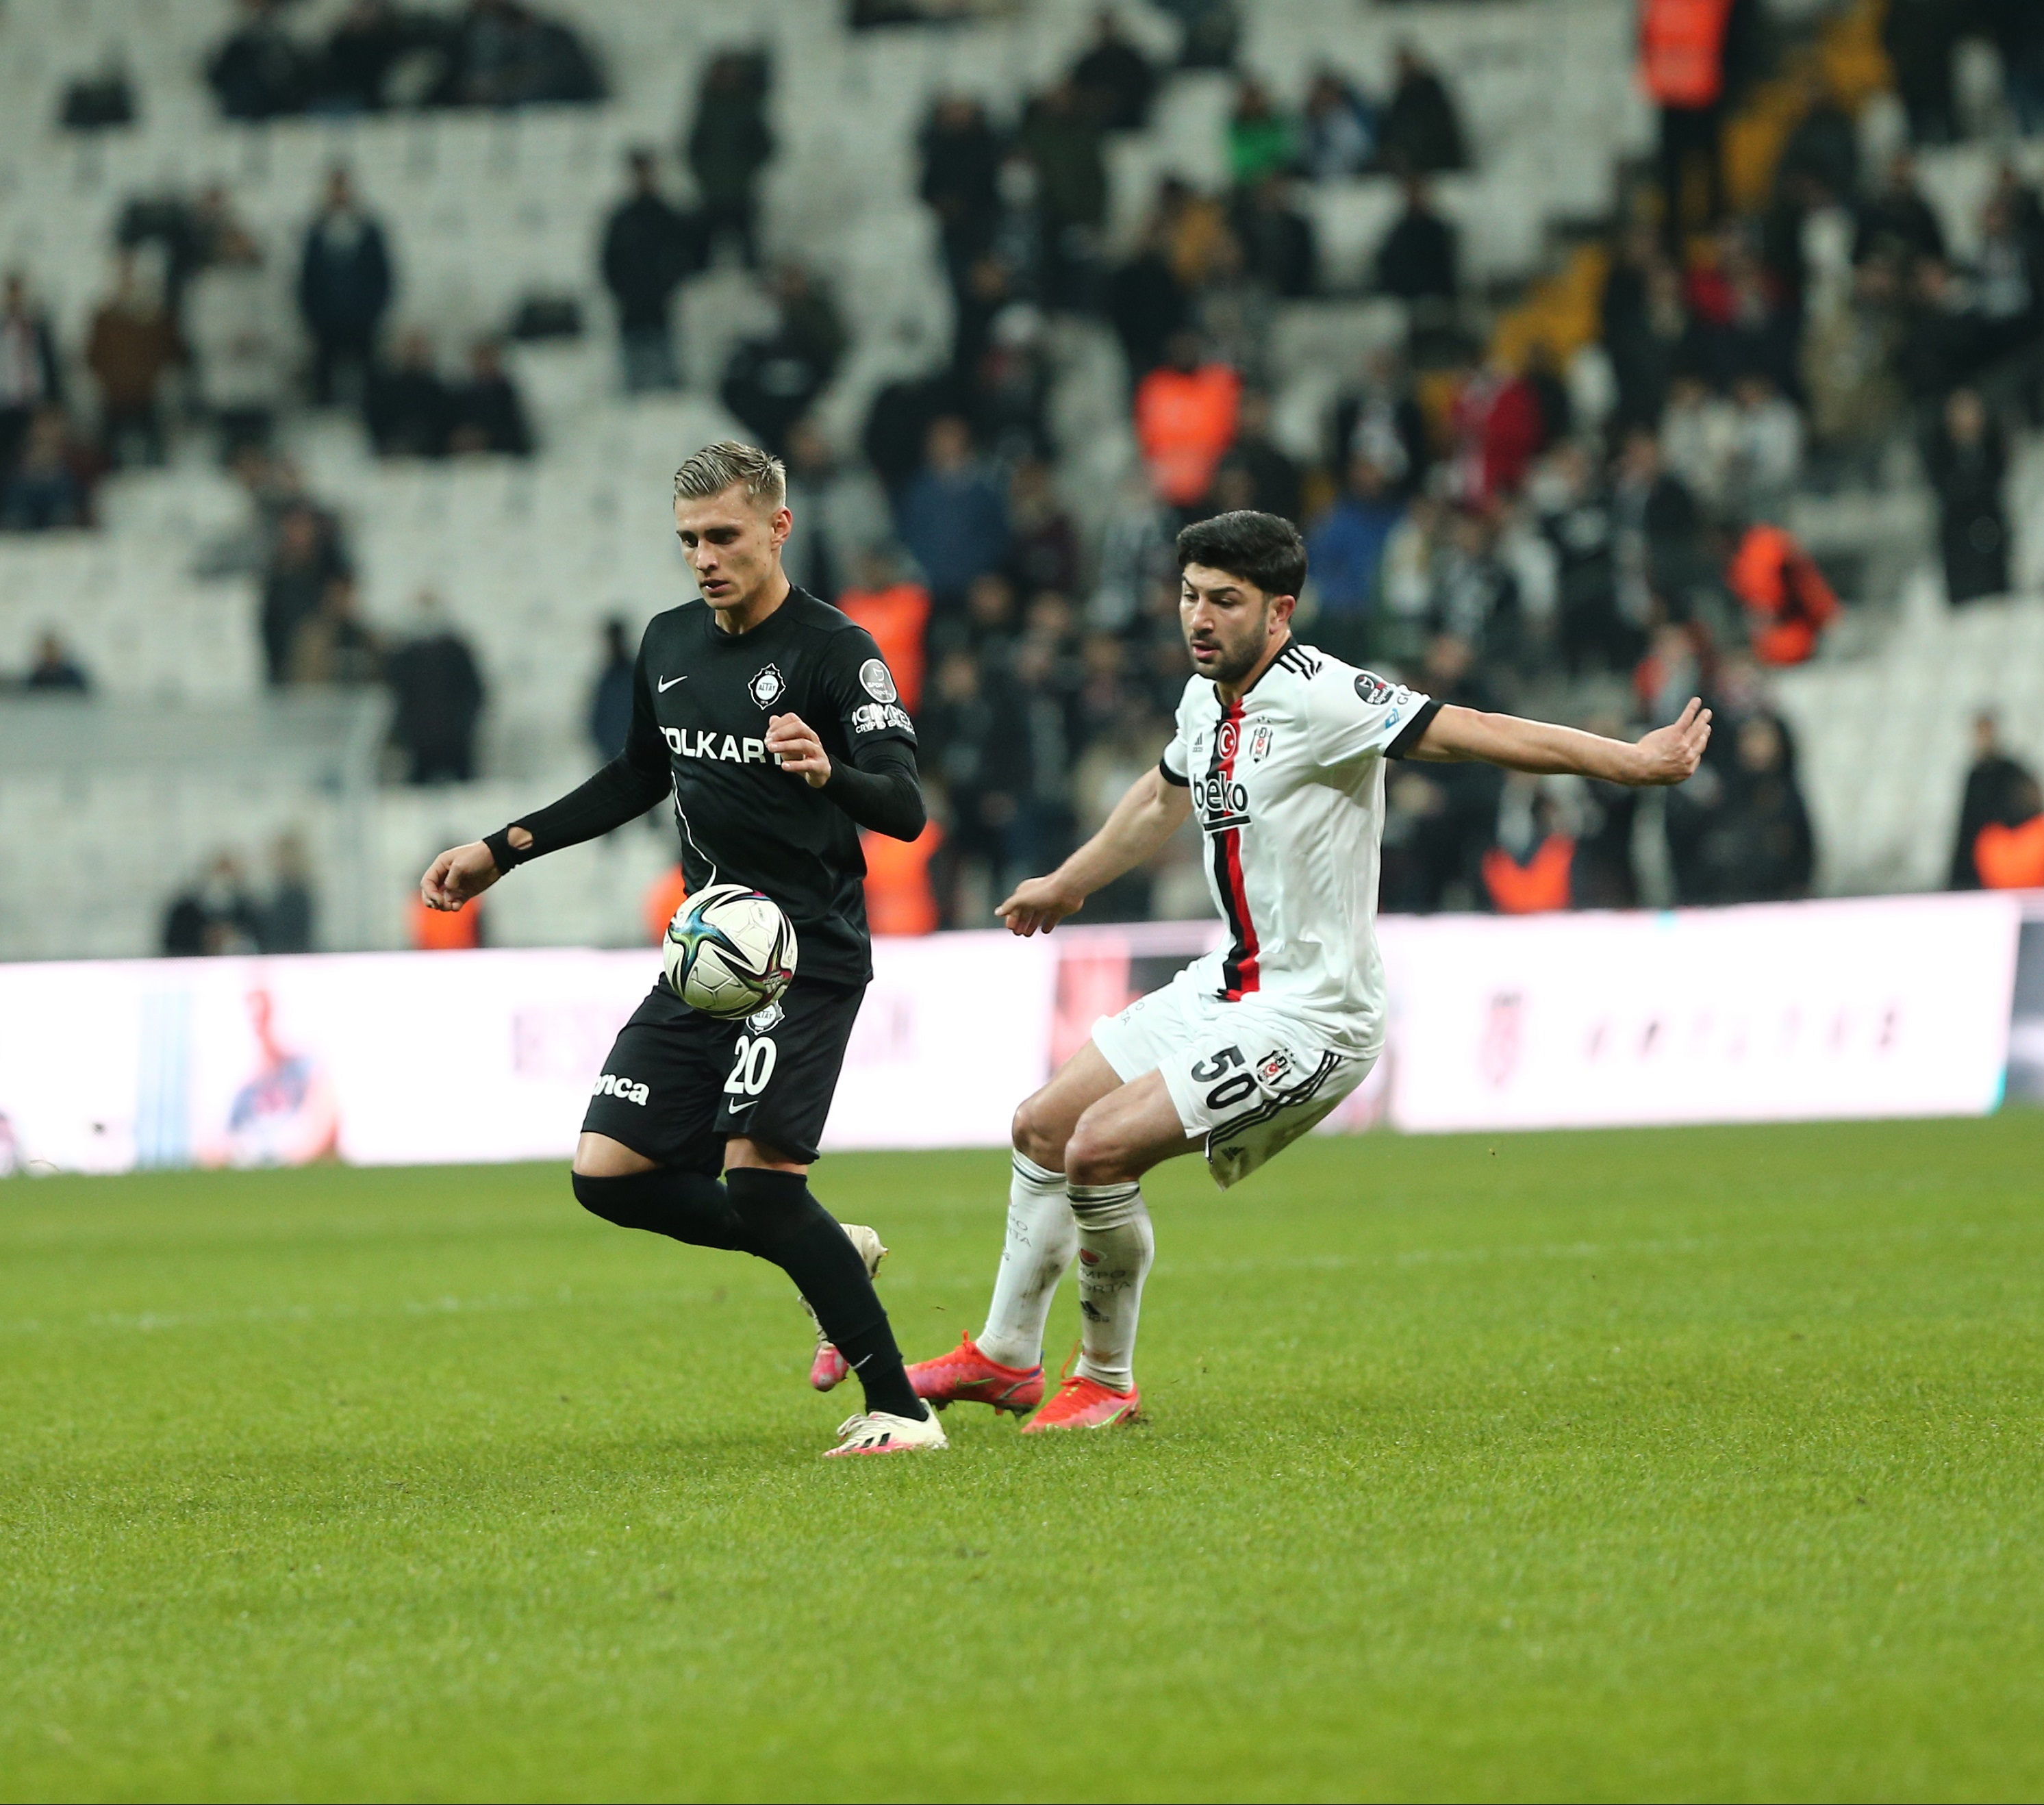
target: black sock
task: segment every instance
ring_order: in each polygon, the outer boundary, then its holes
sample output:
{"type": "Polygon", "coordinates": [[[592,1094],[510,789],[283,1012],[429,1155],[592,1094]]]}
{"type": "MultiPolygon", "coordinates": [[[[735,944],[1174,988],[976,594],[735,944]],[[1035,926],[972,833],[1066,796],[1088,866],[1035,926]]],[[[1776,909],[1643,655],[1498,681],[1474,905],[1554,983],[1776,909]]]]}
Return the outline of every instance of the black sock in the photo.
{"type": "Polygon", "coordinates": [[[810,1195],[804,1174],[743,1166],[726,1173],[729,1200],[759,1254],[783,1267],[810,1305],[825,1333],[860,1378],[867,1408],[922,1421],[928,1412],[907,1381],[901,1357],[863,1261],[836,1222],[810,1195]]]}
{"type": "Polygon", "coordinates": [[[624,1176],[598,1177],[574,1173],[572,1185],[577,1200],[592,1213],[618,1225],[660,1234],[685,1243],[759,1254],[721,1182],[707,1174],[663,1166],[624,1176]]]}

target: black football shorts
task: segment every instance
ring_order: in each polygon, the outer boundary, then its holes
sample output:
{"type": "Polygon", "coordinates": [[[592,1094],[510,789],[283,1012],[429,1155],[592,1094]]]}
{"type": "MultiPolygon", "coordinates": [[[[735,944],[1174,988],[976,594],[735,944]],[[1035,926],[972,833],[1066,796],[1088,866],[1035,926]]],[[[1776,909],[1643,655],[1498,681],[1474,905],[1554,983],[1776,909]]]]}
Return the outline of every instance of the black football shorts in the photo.
{"type": "Polygon", "coordinates": [[[724,1143],[737,1136],[753,1137],[804,1164],[813,1162],[864,989],[797,977],[778,1004],[742,1021],[719,1020],[682,1004],[663,977],[620,1031],[595,1085],[582,1128],[612,1138],[662,1166],[716,1175],[723,1170],[724,1143]]]}

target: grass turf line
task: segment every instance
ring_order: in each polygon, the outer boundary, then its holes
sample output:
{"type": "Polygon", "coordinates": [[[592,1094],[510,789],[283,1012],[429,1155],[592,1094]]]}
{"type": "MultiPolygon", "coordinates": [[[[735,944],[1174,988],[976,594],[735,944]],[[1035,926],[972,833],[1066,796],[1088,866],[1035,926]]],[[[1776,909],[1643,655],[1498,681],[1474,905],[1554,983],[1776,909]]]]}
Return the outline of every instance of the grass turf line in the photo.
{"type": "MultiPolygon", "coordinates": [[[[1101,1438],[1024,1440],[972,1406],[950,1412],[951,1455],[844,1464],[816,1458],[851,1398],[807,1392],[808,1322],[770,1268],[605,1227],[576,1209],[555,1167],[60,1179],[0,1188],[0,1797],[2034,1797],[2044,1786],[2044,1553],[2039,1551],[2044,1114],[1976,1122],[1308,1143],[1225,1198],[1188,1161],[1151,1179],[1159,1241],[1139,1367],[1152,1423],[1101,1438]]],[[[882,1288],[912,1358],[978,1327],[1000,1240],[1005,1158],[966,1154],[830,1158],[818,1194],[893,1244],[882,1288]]],[[[1076,1332],[1069,1285],[1053,1324],[1054,1360],[1076,1332]]]]}

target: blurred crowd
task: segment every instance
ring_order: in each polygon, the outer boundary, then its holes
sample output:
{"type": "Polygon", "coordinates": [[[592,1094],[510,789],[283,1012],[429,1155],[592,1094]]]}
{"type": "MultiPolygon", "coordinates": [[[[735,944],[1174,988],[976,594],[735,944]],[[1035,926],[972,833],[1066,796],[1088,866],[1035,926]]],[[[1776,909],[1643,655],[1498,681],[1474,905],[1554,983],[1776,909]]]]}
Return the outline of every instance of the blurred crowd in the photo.
{"type": "MultiPolygon", "coordinates": [[[[1400,769],[1388,797],[1384,906],[1504,910],[1788,898],[1810,888],[1817,858],[1792,731],[1770,701],[1770,674],[1815,656],[1862,573],[1798,539],[1796,502],[1812,493],[1928,488],[1946,595],[1956,607],[2009,589],[2012,529],[2003,497],[2014,435],[2037,424],[2044,326],[2044,203],[2011,164],[2000,171],[1961,258],[1921,189],[1912,149],[1974,131],[1951,77],[1961,40],[1992,44],[2003,74],[2004,127],[2044,125],[2044,8],[2019,0],[1892,0],[1885,15],[1895,127],[1757,0],[1639,0],[1639,77],[1660,117],[1655,154],[1620,174],[1614,217],[1566,248],[1595,278],[1580,319],[1470,279],[1452,179],[1477,160],[1454,80],[1408,43],[1375,71],[1320,66],[1289,90],[1235,64],[1242,20],[1230,0],[1170,0],[1183,30],[1177,60],[1160,58],[1106,8],[1069,67],[1006,114],[964,92],[939,97],[916,132],[916,191],[934,224],[955,328],[939,358],[878,389],[854,431],[830,431],[820,408],[852,349],[832,271],[766,255],[760,193],[776,156],[770,56],[736,48],[710,59],[673,141],[634,152],[597,234],[626,395],[679,387],[678,298],[705,271],[746,271],[773,323],[737,342],[716,378],[724,406],[790,466],[792,574],[873,630],[917,720],[936,825],[909,854],[878,846],[875,915],[909,927],[977,924],[1005,884],[1057,859],[1155,757],[1185,676],[1170,545],[1182,524],[1229,508],[1261,507],[1299,522],[1312,554],[1302,636],[1462,704],[1525,709],[1625,735],[1659,724],[1701,693],[1720,722],[1704,771],[1666,798],[1455,766],[1400,769]],[[1113,141],[1143,129],[1179,67],[1234,71],[1218,186],[1162,175],[1132,235],[1114,233],[1113,141]],[[1054,405],[1074,343],[1088,335],[1119,348],[1136,462],[1116,493],[1074,508],[1083,467],[1054,405]],[[1314,301],[1367,301],[1327,404],[1302,421],[1276,351],[1286,309],[1314,301]],[[1397,183],[1397,209],[1354,283],[1330,279],[1316,225],[1316,188],[1365,179],[1397,183]],[[1762,179],[1732,180],[1733,137],[1763,90],[1780,138],[1762,179]]],[[[138,199],[123,215],[107,295],[65,342],[17,272],[0,301],[0,525],[25,532],[89,523],[100,473],[162,459],[169,438],[202,431],[248,490],[260,527],[236,555],[261,576],[260,638],[271,683],[387,683],[397,695],[394,774],[422,783],[472,775],[483,674],[429,596],[397,633],[361,619],[344,522],[303,490],[275,429],[295,409],[354,409],[378,452],[396,459],[530,455],[536,439],[498,336],[463,346],[460,370],[398,310],[402,249],[344,169],[336,169],[294,243],[259,244],[223,190],[138,199]]],[[[593,98],[602,90],[595,56],[558,21],[503,0],[437,17],[359,0],[316,43],[279,0],[248,0],[207,71],[226,115],[593,98]]],[[[1106,918],[1204,911],[1196,849],[1183,845],[1089,906],[1106,918]]],[[[587,715],[597,747],[620,739],[631,634],[620,621],[608,636],[587,715]]],[[[1960,882],[1983,828],[2017,832],[2033,789],[1990,783],[1953,867],[1960,882]]],[[[922,29],[972,5],[858,0],[855,26],[922,29]]],[[[578,330],[578,321],[520,318],[504,334],[578,330]]]]}

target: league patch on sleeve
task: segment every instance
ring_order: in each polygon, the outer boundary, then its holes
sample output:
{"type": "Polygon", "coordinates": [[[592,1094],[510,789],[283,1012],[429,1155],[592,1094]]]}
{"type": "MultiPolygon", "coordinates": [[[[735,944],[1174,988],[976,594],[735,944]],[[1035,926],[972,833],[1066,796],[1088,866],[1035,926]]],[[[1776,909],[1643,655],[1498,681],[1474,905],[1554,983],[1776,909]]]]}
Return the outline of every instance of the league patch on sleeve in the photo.
{"type": "Polygon", "coordinates": [[[885,705],[894,704],[897,700],[897,693],[890,674],[883,661],[878,658],[866,660],[859,671],[861,686],[878,702],[885,705]]]}
{"type": "Polygon", "coordinates": [[[1368,671],[1358,671],[1353,681],[1357,697],[1366,705],[1380,707],[1389,705],[1400,694],[1401,686],[1392,684],[1368,671]]]}

